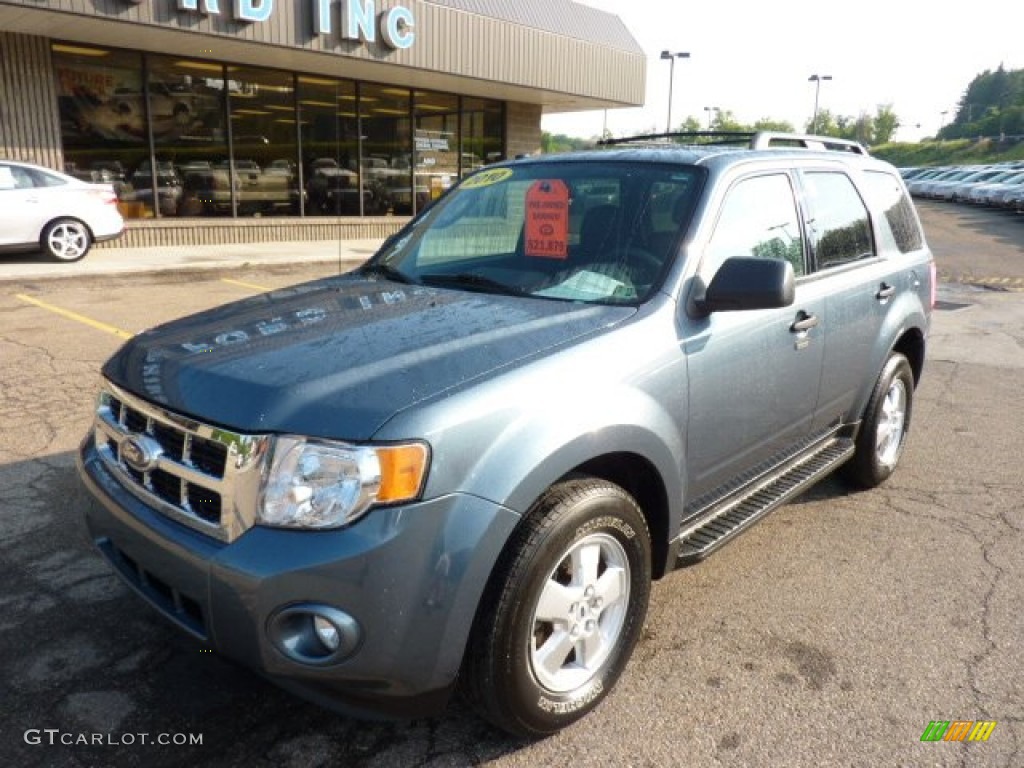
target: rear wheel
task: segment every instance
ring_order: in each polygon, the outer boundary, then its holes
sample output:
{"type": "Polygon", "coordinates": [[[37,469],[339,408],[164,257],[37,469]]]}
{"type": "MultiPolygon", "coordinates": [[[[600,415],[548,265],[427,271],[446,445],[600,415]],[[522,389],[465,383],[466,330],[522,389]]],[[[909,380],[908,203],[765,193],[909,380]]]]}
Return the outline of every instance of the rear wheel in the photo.
{"type": "Polygon", "coordinates": [[[63,262],[72,262],[80,260],[87,254],[92,244],[91,235],[85,224],[75,219],[63,218],[50,223],[44,230],[40,241],[40,245],[43,251],[50,259],[63,262]]]}
{"type": "Polygon", "coordinates": [[[555,733],[593,710],[616,683],[638,639],[646,613],[651,581],[650,541],[646,522],[634,499],[616,485],[595,479],[578,479],[555,485],[531,510],[496,567],[477,616],[465,664],[466,694],[479,713],[497,726],[518,736],[535,737],[555,733]]]}
{"type": "Polygon", "coordinates": [[[903,451],[911,417],[914,389],[914,376],[907,358],[898,353],[892,353],[883,368],[868,403],[856,443],[856,451],[853,459],[844,466],[843,470],[847,479],[864,488],[871,488],[879,485],[887,479],[895,469],[903,451]]]}

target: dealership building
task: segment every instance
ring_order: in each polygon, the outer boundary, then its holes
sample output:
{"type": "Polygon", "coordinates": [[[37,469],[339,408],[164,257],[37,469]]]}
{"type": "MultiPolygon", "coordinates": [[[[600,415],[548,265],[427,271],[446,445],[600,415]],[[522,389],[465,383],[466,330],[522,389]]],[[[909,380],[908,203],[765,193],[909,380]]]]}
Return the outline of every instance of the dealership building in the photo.
{"type": "Polygon", "coordinates": [[[464,175],[493,162],[539,151],[543,113],[636,106],[644,103],[645,55],[617,16],[565,0],[0,0],[0,157],[29,161],[116,186],[128,228],[119,245],[164,245],[385,236],[464,175]]]}

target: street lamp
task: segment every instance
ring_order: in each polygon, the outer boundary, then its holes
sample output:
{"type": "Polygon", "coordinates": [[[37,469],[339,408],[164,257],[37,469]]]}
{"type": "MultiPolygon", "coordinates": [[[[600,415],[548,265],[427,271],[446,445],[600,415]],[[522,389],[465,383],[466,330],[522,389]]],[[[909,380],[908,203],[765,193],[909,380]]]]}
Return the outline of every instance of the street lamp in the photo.
{"type": "Polygon", "coordinates": [[[720,113],[720,109],[717,107],[712,107],[706,106],[702,109],[707,113],[707,117],[708,129],[710,131],[712,127],[712,112],[720,113]]]}
{"type": "Polygon", "coordinates": [[[671,132],[672,110],[673,81],[674,73],[674,65],[676,58],[690,58],[690,52],[671,52],[666,50],[661,52],[660,58],[669,60],[670,64],[670,74],[668,104],[668,115],[666,133],[671,132]]]}
{"type": "Polygon", "coordinates": [[[820,89],[820,84],[822,80],[829,81],[833,80],[831,75],[823,75],[813,74],[808,79],[809,82],[815,82],[816,86],[815,93],[815,97],[814,110],[812,120],[811,132],[814,133],[817,129],[817,120],[820,89]]]}

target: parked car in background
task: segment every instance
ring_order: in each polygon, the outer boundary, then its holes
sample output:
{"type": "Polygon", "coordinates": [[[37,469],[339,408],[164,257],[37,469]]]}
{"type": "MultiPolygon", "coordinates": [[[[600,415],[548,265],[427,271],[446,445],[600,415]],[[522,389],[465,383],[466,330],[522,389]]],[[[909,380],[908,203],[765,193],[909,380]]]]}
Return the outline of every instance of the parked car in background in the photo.
{"type": "Polygon", "coordinates": [[[123,233],[124,221],[117,208],[118,198],[111,183],[90,183],[51,169],[28,163],[0,160],[0,251],[8,252],[40,250],[51,259],[67,262],[77,261],[87,254],[93,243],[116,238],[123,233]]]}
{"type": "Polygon", "coordinates": [[[1024,185],[1014,185],[1000,194],[997,205],[1016,211],[1024,211],[1024,185]]]}
{"type": "MultiPolygon", "coordinates": [[[[183,192],[182,180],[173,164],[161,161],[157,166],[156,199],[161,214],[168,216],[177,215],[183,192]]],[[[154,199],[154,185],[151,165],[147,162],[140,165],[133,175],[131,181],[131,190],[125,192],[125,200],[141,203],[151,210],[155,210],[154,199]]]]}
{"type": "Polygon", "coordinates": [[[968,177],[978,170],[976,167],[959,167],[953,168],[942,174],[926,181],[920,185],[918,195],[928,198],[937,199],[941,196],[943,188],[968,177]]]}
{"type": "Polygon", "coordinates": [[[997,168],[985,168],[971,173],[960,179],[942,187],[938,192],[938,198],[955,202],[966,200],[970,192],[974,187],[996,178],[1006,172],[997,168]]]}
{"type": "Polygon", "coordinates": [[[922,173],[916,175],[911,179],[907,181],[908,190],[912,196],[922,196],[922,188],[928,182],[949,173],[953,173],[953,169],[946,167],[938,167],[929,169],[922,173]]]}
{"type": "Polygon", "coordinates": [[[376,185],[372,183],[376,179],[368,179],[367,188],[360,192],[359,176],[355,171],[342,167],[335,158],[323,157],[315,160],[310,164],[306,179],[307,213],[314,215],[360,215],[360,197],[362,197],[365,213],[377,213],[376,197],[372,190],[376,185]]]}
{"type": "Polygon", "coordinates": [[[998,197],[1004,192],[1024,183],[1024,170],[1009,170],[1001,175],[983,184],[978,185],[971,189],[968,197],[969,202],[982,205],[992,205],[997,204],[998,197]]]}

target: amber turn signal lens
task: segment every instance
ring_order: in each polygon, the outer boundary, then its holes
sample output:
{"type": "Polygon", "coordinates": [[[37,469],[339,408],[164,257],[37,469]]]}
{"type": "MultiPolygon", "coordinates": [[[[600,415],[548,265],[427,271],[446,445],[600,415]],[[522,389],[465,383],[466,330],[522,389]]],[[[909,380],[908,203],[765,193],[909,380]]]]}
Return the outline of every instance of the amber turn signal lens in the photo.
{"type": "Polygon", "coordinates": [[[396,446],[375,446],[381,470],[381,484],[376,496],[377,503],[392,503],[416,498],[420,492],[425,478],[429,457],[429,452],[426,445],[416,443],[396,446]]]}

